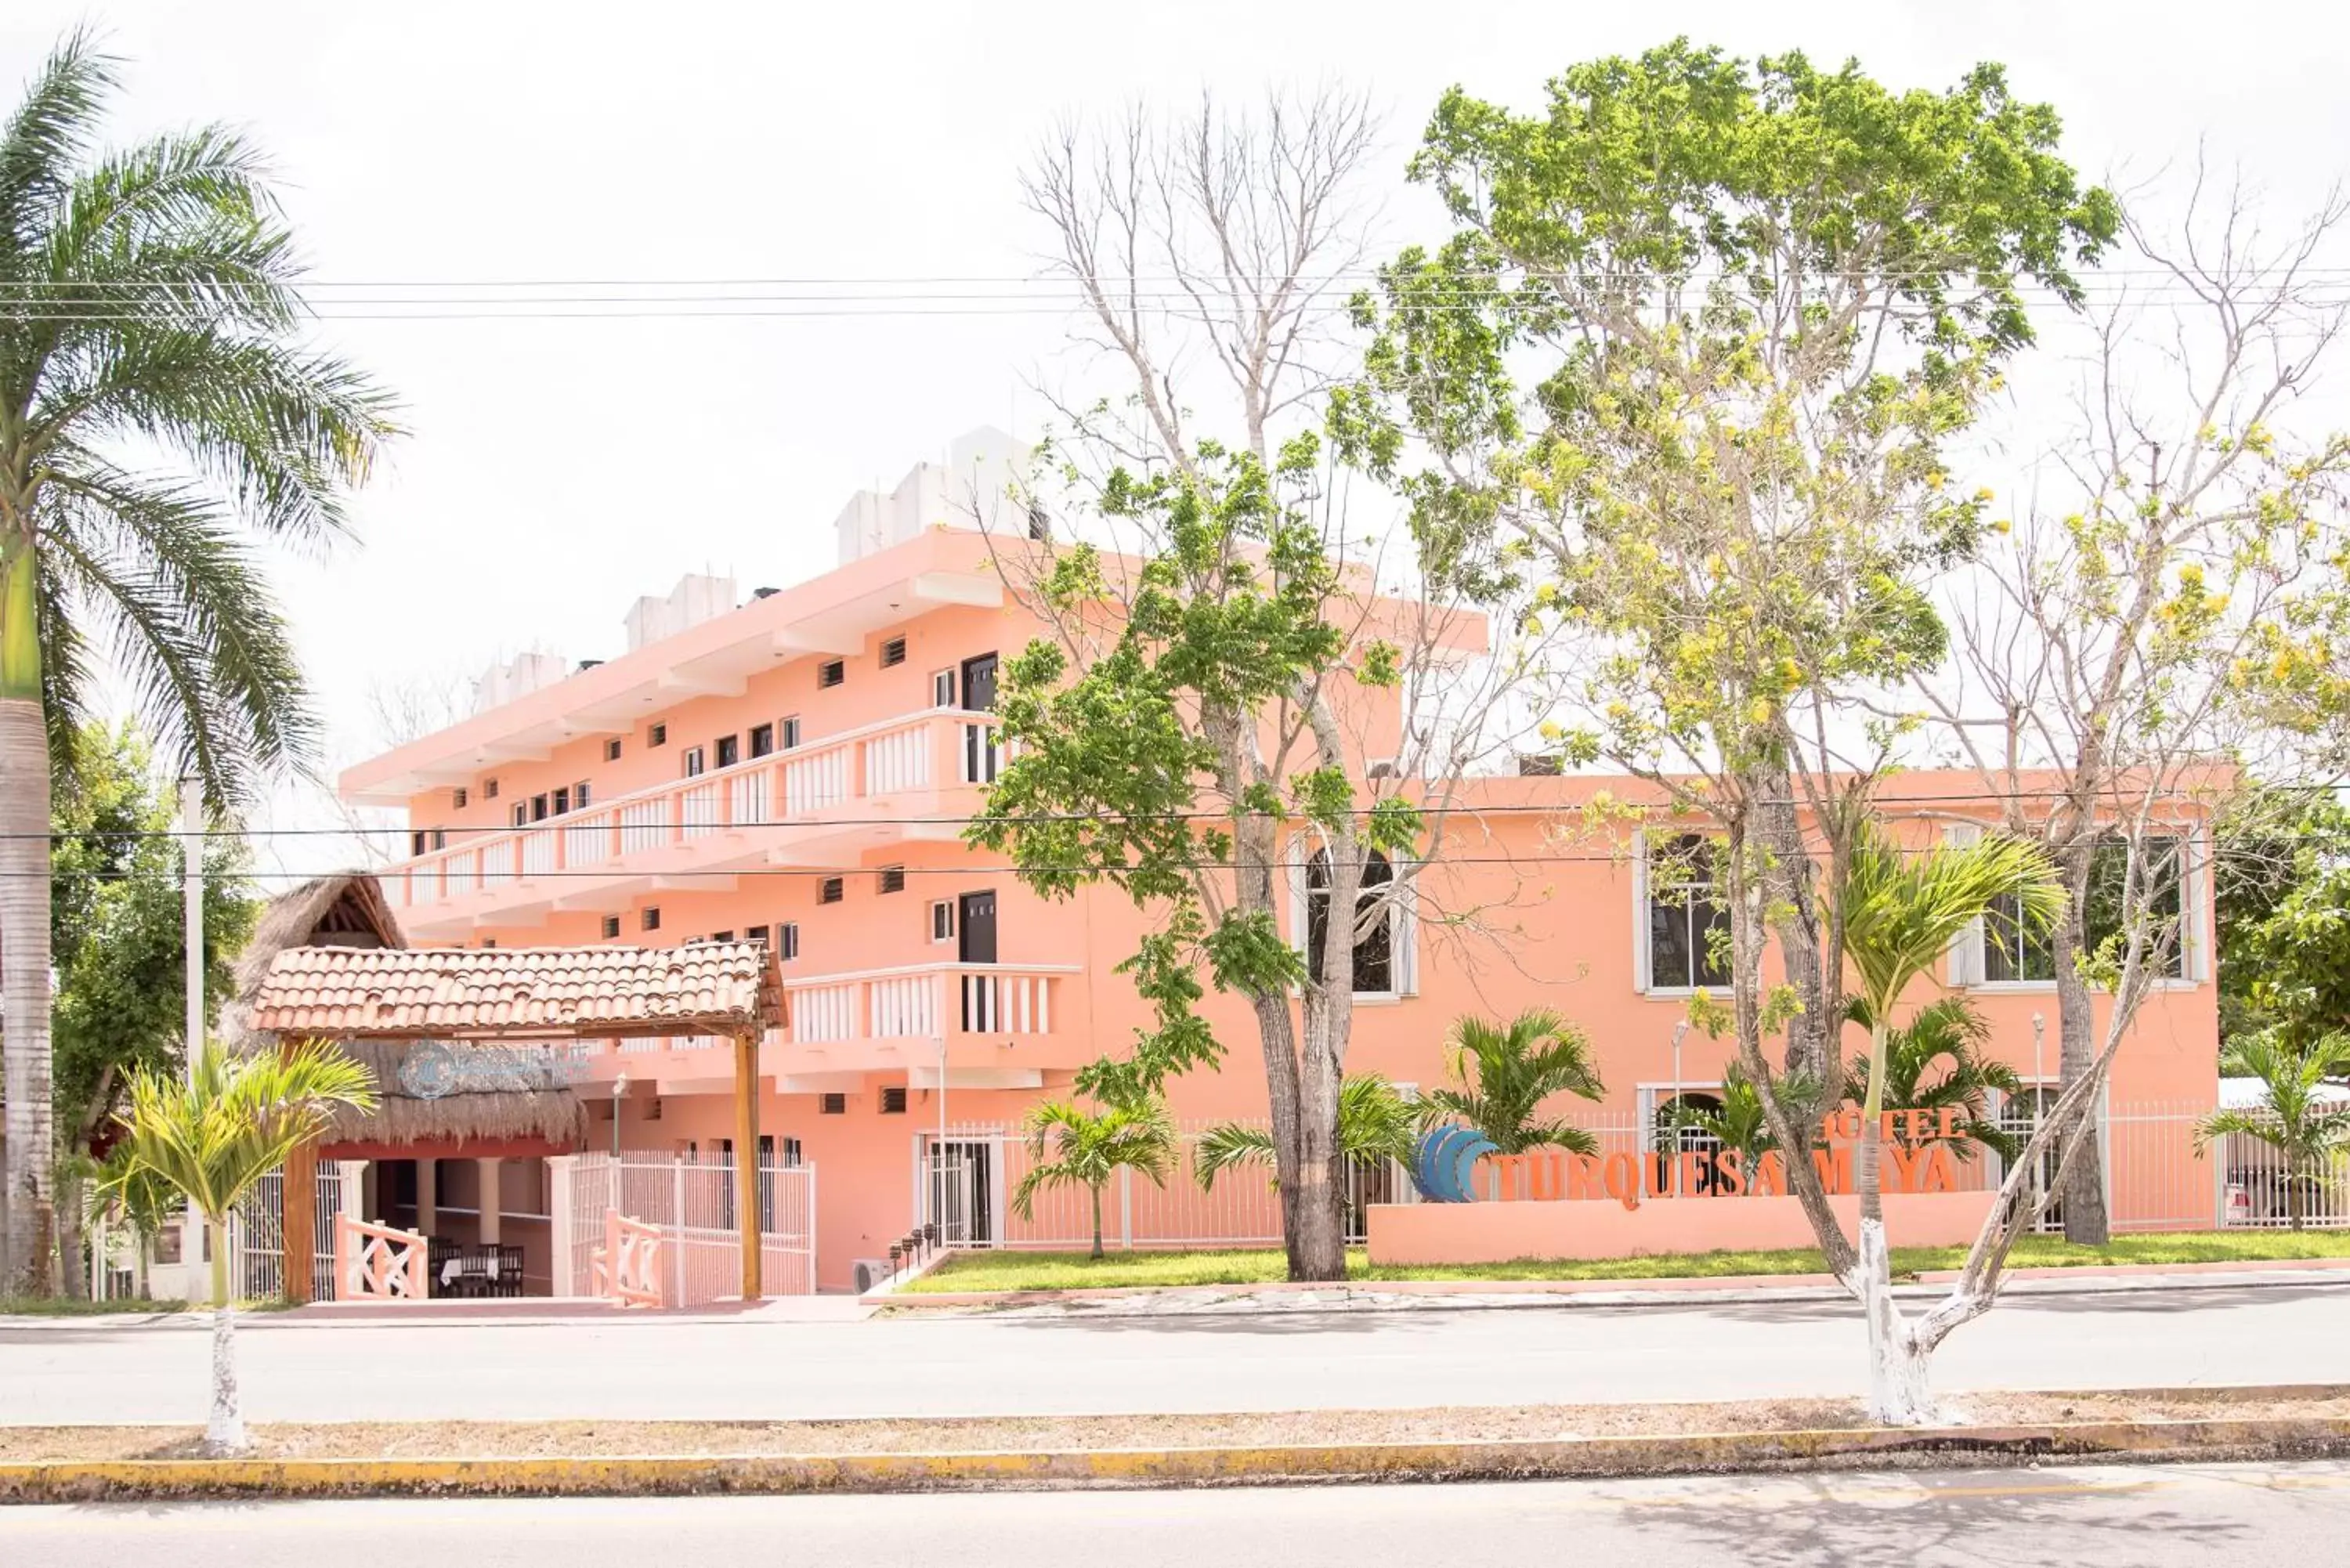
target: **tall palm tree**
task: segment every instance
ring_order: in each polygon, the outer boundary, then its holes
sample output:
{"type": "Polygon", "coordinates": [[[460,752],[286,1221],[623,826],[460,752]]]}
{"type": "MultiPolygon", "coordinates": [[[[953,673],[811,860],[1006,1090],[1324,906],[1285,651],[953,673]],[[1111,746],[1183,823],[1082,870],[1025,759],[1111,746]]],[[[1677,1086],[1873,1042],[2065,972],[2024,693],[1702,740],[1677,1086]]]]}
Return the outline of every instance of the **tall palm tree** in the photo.
{"type": "Polygon", "coordinates": [[[2304,1226],[2305,1191],[2338,1163],[2350,1145],[2350,1103],[2324,1093],[2331,1079],[2350,1073],[2350,1037],[2334,1033],[2298,1048],[2270,1030],[2230,1043],[2220,1058],[2221,1076],[2255,1078],[2262,1085],[2262,1104],[2255,1107],[2217,1110],[2199,1122],[2195,1136],[2199,1155],[2215,1139],[2233,1135],[2248,1136],[2278,1150],[2286,1167],[2283,1180],[2289,1224],[2296,1231],[2304,1226]]]}
{"type": "Polygon", "coordinates": [[[227,1216],[258,1181],[319,1135],[338,1107],[372,1111],[377,1102],[373,1077],[366,1068],[332,1045],[313,1042],[287,1053],[234,1056],[215,1047],[202,1051],[192,1075],[140,1069],[132,1079],[127,1109],[120,1116],[125,1152],[109,1168],[114,1195],[130,1208],[152,1204],[144,1195],[159,1185],[179,1194],[204,1218],[209,1231],[214,1320],[206,1449],[213,1453],[235,1453],[248,1448],[241,1413],[233,1345],[235,1314],[228,1271],[227,1216]]]}
{"type": "MultiPolygon", "coordinates": [[[[1341,1085],[1338,1111],[1338,1150],[1341,1162],[1348,1168],[1374,1165],[1382,1160],[1409,1160],[1422,1112],[1404,1097],[1391,1080],[1378,1073],[1348,1075],[1341,1085]]],[[[1275,1147],[1270,1128],[1232,1121],[1213,1127],[1201,1135],[1194,1151],[1194,1176],[1203,1189],[1210,1189],[1224,1169],[1244,1166],[1270,1166],[1275,1161],[1275,1147]]]]}
{"type": "MultiPolygon", "coordinates": [[[[2021,1150],[2022,1141],[1996,1125],[1990,1116],[1989,1095],[1994,1091],[2012,1096],[2023,1093],[2024,1084],[2012,1067],[1981,1054],[1990,1037],[1989,1026],[1965,997],[1952,994],[1919,1007],[1908,1023],[1887,1031],[1883,1108],[1893,1111],[1956,1109],[1965,1139],[1955,1151],[1961,1159],[1971,1158],[1970,1144],[1980,1143],[2012,1161],[2021,1150]]],[[[1849,1020],[1866,1029],[1873,1023],[1868,1003],[1856,997],[1846,1008],[1849,1020]]],[[[1869,1084],[1870,1064],[1866,1057],[1855,1056],[1847,1071],[1848,1083],[1869,1084]]]]}
{"type": "Polygon", "coordinates": [[[1024,1220],[1031,1218],[1036,1193],[1062,1186],[1079,1186],[1089,1189],[1092,1219],[1091,1258],[1102,1259],[1102,1189],[1121,1168],[1139,1169],[1161,1188],[1176,1159],[1178,1140],[1174,1121],[1161,1096],[1139,1093],[1090,1114],[1073,1102],[1046,1102],[1031,1108],[1024,1126],[1030,1164],[1011,1195],[1012,1207],[1024,1220]]]}
{"type": "Polygon", "coordinates": [[[1912,850],[1895,841],[1879,824],[1868,823],[1856,835],[1835,892],[1848,961],[1858,982],[1856,994],[1868,1022],[1869,1044],[1866,1061],[1855,1063],[1864,1073],[1863,1128],[1854,1160],[1861,1216],[1856,1281],[1853,1282],[1866,1314],[1870,1350],[1872,1417],[1893,1425],[1921,1420],[1931,1407],[1925,1375],[1932,1348],[1902,1316],[1890,1293],[1890,1267],[1882,1211],[1880,1125],[1890,1081],[1889,1047],[1894,1013],[1905,991],[1940,962],[1952,941],[2001,898],[2012,898],[2018,926],[2026,937],[2046,930],[2064,907],[2059,874],[2040,847],[2006,835],[1912,850]]]}
{"type": "Polygon", "coordinates": [[[305,760],[313,741],[298,661],[246,536],[318,545],[344,533],[343,490],[362,480],[391,428],[386,395],[338,359],[303,348],[298,264],[257,153],[233,131],[211,126],[108,152],[95,147],[100,114],[117,84],[116,63],[77,31],[51,53],[0,129],[0,991],[5,1053],[9,1224],[0,1277],[46,1290],[52,1254],[48,862],[50,779],[102,658],[140,698],[147,730],[217,804],[240,802],[256,774],[305,760]]]}
{"type": "Polygon", "coordinates": [[[1457,1021],[1447,1043],[1447,1068],[1454,1085],[1432,1090],[1425,1098],[1432,1114],[1451,1116],[1485,1135],[1504,1156],[1545,1145],[1592,1155],[1600,1149],[1594,1134],[1561,1120],[1539,1118],[1543,1103],[1564,1092],[1596,1102],[1606,1092],[1585,1033],[1555,1012],[1535,1008],[1502,1025],[1471,1016],[1457,1021]]]}

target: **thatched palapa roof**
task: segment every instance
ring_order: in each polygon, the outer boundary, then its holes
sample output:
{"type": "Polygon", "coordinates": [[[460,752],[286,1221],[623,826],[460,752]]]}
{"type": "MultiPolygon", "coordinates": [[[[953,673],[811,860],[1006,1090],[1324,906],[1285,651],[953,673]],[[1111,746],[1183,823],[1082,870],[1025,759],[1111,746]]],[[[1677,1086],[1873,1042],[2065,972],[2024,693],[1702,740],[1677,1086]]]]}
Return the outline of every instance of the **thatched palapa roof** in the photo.
{"type": "Polygon", "coordinates": [[[514,1087],[457,1087],[435,1096],[420,1096],[402,1076],[400,1066],[411,1051],[441,1048],[398,1041],[352,1041],[340,1047],[375,1075],[380,1097],[379,1108],[371,1115],[345,1110],[329,1125],[323,1144],[426,1145],[543,1141],[572,1150],[585,1146],[588,1127],[588,1110],[568,1086],[529,1086],[529,1074],[509,1074],[514,1087]]]}
{"type": "Polygon", "coordinates": [[[332,946],[365,950],[404,950],[408,945],[374,875],[352,870],[310,879],[269,901],[234,966],[235,993],[224,1006],[216,1033],[234,1048],[275,1042],[249,1039],[253,1002],[274,960],[289,949],[309,946],[332,946]]]}

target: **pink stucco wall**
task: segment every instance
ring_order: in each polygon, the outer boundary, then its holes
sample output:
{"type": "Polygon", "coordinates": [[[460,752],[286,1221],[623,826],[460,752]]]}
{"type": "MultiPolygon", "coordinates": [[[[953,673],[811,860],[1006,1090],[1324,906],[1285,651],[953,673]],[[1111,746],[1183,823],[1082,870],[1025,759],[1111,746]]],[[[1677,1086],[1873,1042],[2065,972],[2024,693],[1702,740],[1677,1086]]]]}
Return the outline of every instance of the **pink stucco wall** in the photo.
{"type": "MultiPolygon", "coordinates": [[[[1797,1199],[1767,1197],[1660,1199],[1629,1210],[1611,1200],[1374,1205],[1368,1215],[1368,1251],[1372,1263],[1401,1265],[1495,1263],[1527,1259],[1611,1259],[1721,1251],[1805,1249],[1817,1243],[1797,1199]]],[[[1981,1191],[1885,1196],[1887,1233],[1893,1246],[1950,1246],[1972,1241],[1996,1194],[1981,1191]]],[[[1857,1197],[1829,1199],[1848,1236],[1857,1234],[1857,1197]]]]}

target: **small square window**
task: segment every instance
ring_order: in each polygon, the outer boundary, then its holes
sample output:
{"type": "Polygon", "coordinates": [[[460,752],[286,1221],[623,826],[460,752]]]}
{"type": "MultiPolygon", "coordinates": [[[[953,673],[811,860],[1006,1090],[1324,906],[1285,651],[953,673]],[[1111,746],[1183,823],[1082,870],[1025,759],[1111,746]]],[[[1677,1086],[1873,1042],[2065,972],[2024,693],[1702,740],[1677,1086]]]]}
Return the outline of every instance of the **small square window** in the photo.
{"type": "Polygon", "coordinates": [[[795,922],[784,922],[776,927],[776,950],[779,961],[790,961],[797,959],[799,952],[799,933],[795,922]]]}
{"type": "Polygon", "coordinates": [[[728,735],[718,738],[714,743],[715,766],[723,769],[735,765],[740,760],[740,741],[737,735],[728,735]]]}
{"type": "Polygon", "coordinates": [[[822,905],[837,904],[843,902],[845,895],[845,879],[837,877],[824,879],[820,885],[818,902],[822,905]]]}
{"type": "Polygon", "coordinates": [[[773,753],[775,749],[775,727],[772,723],[755,726],[749,732],[750,746],[750,754],[754,759],[765,756],[773,753]]]}
{"type": "Polygon", "coordinates": [[[889,639],[883,644],[880,658],[880,665],[884,668],[891,668],[904,663],[907,656],[907,643],[903,637],[889,639]]]}
{"type": "Polygon", "coordinates": [[[879,875],[879,892],[882,894],[893,894],[902,892],[906,885],[906,871],[904,866],[889,866],[881,868],[879,875]]]}
{"type": "Polygon", "coordinates": [[[907,1108],[908,1094],[906,1085],[885,1085],[880,1092],[879,1110],[881,1114],[893,1115],[904,1114],[907,1108]]]}
{"type": "Polygon", "coordinates": [[[608,915],[602,918],[601,931],[603,939],[608,940],[617,940],[620,934],[621,920],[618,915],[608,915]]]}
{"type": "Polygon", "coordinates": [[[953,940],[955,933],[955,905],[951,901],[933,901],[930,906],[930,920],[931,939],[933,943],[944,943],[953,940]]]}
{"type": "Polygon", "coordinates": [[[744,941],[764,947],[768,946],[770,940],[770,928],[763,925],[745,928],[743,934],[744,941]]]}
{"type": "Polygon", "coordinates": [[[843,660],[835,659],[820,665],[818,670],[818,682],[820,689],[829,689],[842,685],[845,681],[846,666],[843,660]]]}
{"type": "Polygon", "coordinates": [[[647,744],[650,747],[659,747],[666,744],[667,733],[665,722],[654,722],[649,726],[647,736],[647,744]]]}
{"type": "Polygon", "coordinates": [[[648,932],[656,931],[660,929],[661,918],[660,907],[648,906],[640,911],[640,929],[648,932]]]}
{"type": "Polygon", "coordinates": [[[951,669],[933,672],[933,706],[941,709],[953,709],[956,705],[956,671],[951,669]]]}
{"type": "Polygon", "coordinates": [[[553,813],[556,815],[567,815],[571,809],[571,793],[568,787],[556,789],[553,794],[553,813]]]}
{"type": "Polygon", "coordinates": [[[682,754],[682,771],[685,777],[698,776],[706,771],[706,754],[703,747],[695,746],[685,749],[682,754]]]}
{"type": "Polygon", "coordinates": [[[465,787],[460,786],[452,791],[452,809],[463,809],[468,805],[469,793],[465,787]]]}
{"type": "Polygon", "coordinates": [[[496,779],[491,778],[484,781],[483,786],[483,794],[485,800],[496,799],[499,795],[499,784],[496,779]]]}
{"type": "Polygon", "coordinates": [[[604,750],[604,760],[609,763],[620,760],[624,744],[620,738],[615,737],[607,740],[604,750]]]}
{"type": "Polygon", "coordinates": [[[841,1116],[847,1113],[847,1095],[842,1092],[827,1092],[820,1096],[820,1114],[829,1116],[841,1116]]]}
{"type": "Polygon", "coordinates": [[[801,743],[801,721],[797,716],[785,718],[781,722],[781,750],[787,751],[797,749],[801,743]]]}

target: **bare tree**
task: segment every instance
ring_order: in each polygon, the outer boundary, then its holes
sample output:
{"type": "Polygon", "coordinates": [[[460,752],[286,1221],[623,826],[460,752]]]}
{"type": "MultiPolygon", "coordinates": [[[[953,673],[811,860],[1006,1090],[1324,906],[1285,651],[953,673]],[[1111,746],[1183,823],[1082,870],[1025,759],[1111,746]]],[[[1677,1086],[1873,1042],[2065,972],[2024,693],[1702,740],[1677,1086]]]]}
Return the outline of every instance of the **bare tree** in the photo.
{"type": "Polygon", "coordinates": [[[2346,309],[2341,290],[2312,270],[2348,209],[2337,192],[2281,244],[2265,237],[2240,187],[2211,202],[2199,170],[2176,235],[2126,221],[2128,267],[2091,316],[2093,337],[2065,431],[2012,532],[1950,593],[1954,659],[1915,682],[1952,749],[1981,778],[2008,832],[2041,842],[2061,870],[2068,899],[2045,951],[1988,952],[2007,977],[2052,981],[2058,999],[2061,1084],[2067,1098],[2086,1084],[2086,1117],[2066,1147],[2061,1216],[2070,1241],[2102,1245],[2110,1231],[2096,1133],[2103,1074],[2158,974],[2206,968],[2190,898],[2202,830],[2179,807],[2215,816],[2232,778],[2215,763],[2258,764],[2310,731],[2338,735],[2341,719],[2304,701],[2312,673],[2325,671],[2342,618],[2343,485],[2350,448],[2341,434],[2299,439],[2286,428],[2341,337],[2346,309]],[[2092,983],[2114,978],[2121,948],[2144,949],[2141,984],[2117,985],[2101,1026],[2092,1004],[2092,983]]]}

